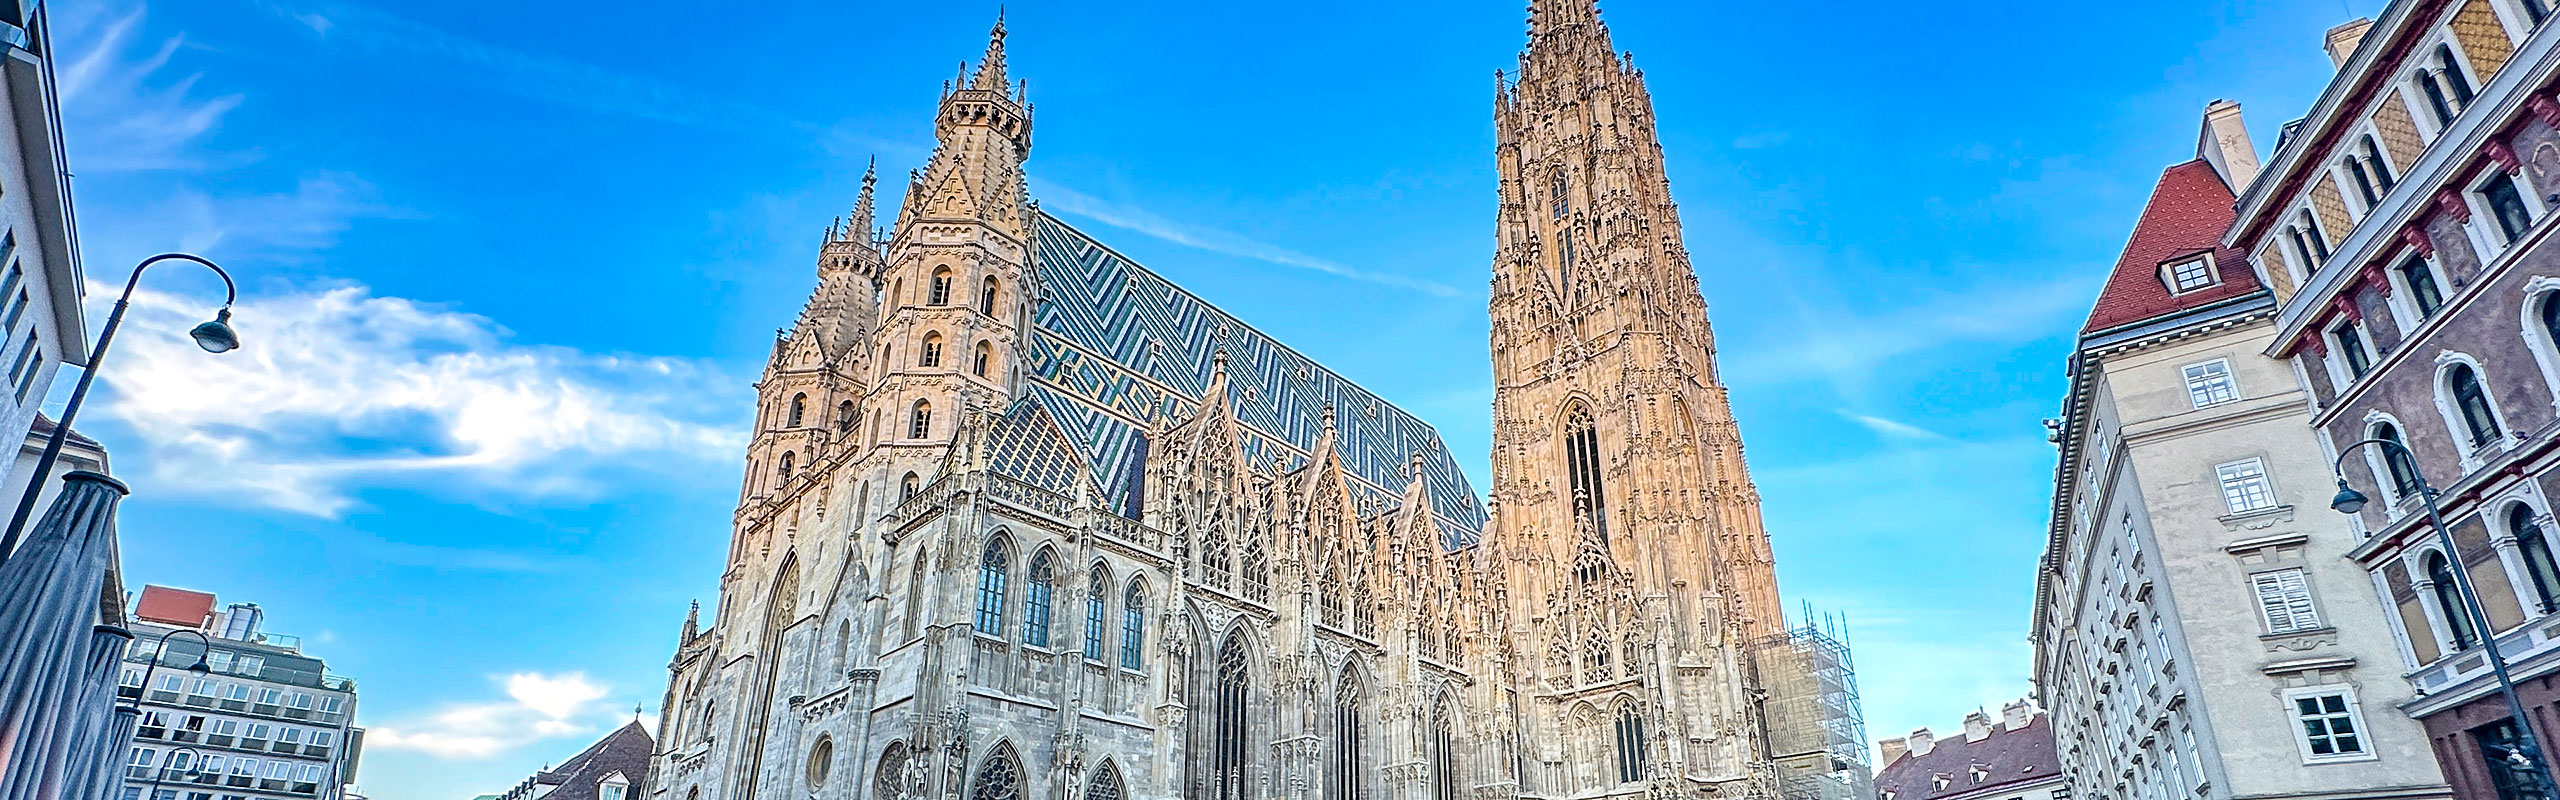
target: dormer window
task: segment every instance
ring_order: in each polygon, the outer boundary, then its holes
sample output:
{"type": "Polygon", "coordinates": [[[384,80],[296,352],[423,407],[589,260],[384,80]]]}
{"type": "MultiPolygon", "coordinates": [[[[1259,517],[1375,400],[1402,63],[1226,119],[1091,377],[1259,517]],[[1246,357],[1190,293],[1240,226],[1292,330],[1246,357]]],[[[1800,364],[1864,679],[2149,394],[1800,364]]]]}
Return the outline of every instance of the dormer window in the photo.
{"type": "Polygon", "coordinates": [[[1952,776],[1947,774],[1939,773],[1931,775],[1931,781],[1933,790],[1945,790],[1952,782],[1952,776]]]}
{"type": "Polygon", "coordinates": [[[1969,771],[1972,782],[1978,784],[1983,782],[1987,779],[1989,772],[1988,767],[1982,764],[1976,763],[1969,766],[1969,771]]]}
{"type": "Polygon", "coordinates": [[[2181,294],[2212,287],[2220,283],[2218,272],[2209,253],[2162,265],[2163,281],[2173,294],[2181,294]]]}

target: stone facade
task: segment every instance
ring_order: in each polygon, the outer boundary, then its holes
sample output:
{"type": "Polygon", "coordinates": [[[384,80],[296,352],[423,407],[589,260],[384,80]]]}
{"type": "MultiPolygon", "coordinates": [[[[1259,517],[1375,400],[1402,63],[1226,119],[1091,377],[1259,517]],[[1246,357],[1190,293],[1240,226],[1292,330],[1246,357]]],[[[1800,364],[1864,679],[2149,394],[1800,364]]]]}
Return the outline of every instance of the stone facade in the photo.
{"type": "Polygon", "coordinates": [[[1022,180],[1033,117],[1019,85],[1008,83],[1000,23],[978,68],[942,98],[934,156],[912,176],[893,228],[873,237],[873,180],[821,248],[816,291],[769,361],[717,611],[688,618],[673,662],[650,797],[677,800],[781,798],[1147,798],[1770,797],[1780,784],[1763,739],[1747,645],[1782,629],[1768,546],[1669,193],[1642,75],[1613,50],[1592,0],[1538,0],[1519,77],[1497,93],[1501,210],[1491,306],[1497,386],[1493,510],[1481,504],[1430,427],[1037,210],[1022,180]]]}

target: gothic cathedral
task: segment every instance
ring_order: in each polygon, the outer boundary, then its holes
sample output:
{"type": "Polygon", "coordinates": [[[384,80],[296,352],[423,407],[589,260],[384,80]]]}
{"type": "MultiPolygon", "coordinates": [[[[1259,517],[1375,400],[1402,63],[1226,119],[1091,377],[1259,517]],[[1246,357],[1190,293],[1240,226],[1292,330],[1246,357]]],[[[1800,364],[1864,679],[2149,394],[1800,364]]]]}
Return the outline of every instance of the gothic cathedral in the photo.
{"type": "Polygon", "coordinates": [[[819,250],[817,286],[799,319],[773,344],[715,615],[687,617],[664,703],[652,800],[1175,800],[1445,800],[1532,797],[1777,798],[1780,782],[1764,719],[1766,694],[1747,647],[1783,629],[1770,552],[1667,180],[1643,75],[1614,50],[1593,0],[1535,0],[1518,74],[1499,83],[1495,111],[1501,198],[1490,303],[1495,383],[1491,504],[1480,500],[1433,428],[1038,209],[1024,185],[1033,109],[1007,75],[1001,22],[976,69],[942,94],[934,154],[909,179],[887,236],[874,236],[874,177],[819,250]]]}

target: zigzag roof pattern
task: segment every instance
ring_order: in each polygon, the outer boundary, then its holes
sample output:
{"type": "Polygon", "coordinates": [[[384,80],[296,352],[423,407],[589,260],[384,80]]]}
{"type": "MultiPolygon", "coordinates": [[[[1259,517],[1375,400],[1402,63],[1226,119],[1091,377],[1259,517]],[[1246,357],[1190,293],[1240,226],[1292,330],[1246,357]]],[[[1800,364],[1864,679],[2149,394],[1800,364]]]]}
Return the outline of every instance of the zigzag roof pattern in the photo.
{"type": "Polygon", "coordinates": [[[1323,433],[1322,410],[1329,404],[1336,409],[1336,435],[1346,473],[1370,496],[1390,507],[1402,499],[1412,458],[1419,454],[1435,515],[1453,537],[1474,538],[1488,519],[1480,500],[1433,427],[1061,221],[1042,212],[1036,216],[1034,266],[1043,290],[1024,349],[1030,387],[1069,438],[1081,445],[1107,497],[1126,509],[1134,475],[1145,463],[1144,431],[1158,420],[1175,420],[1197,413],[1219,352],[1226,352],[1232,411],[1243,429],[1242,449],[1249,461],[1277,473],[1304,464],[1323,433]]]}

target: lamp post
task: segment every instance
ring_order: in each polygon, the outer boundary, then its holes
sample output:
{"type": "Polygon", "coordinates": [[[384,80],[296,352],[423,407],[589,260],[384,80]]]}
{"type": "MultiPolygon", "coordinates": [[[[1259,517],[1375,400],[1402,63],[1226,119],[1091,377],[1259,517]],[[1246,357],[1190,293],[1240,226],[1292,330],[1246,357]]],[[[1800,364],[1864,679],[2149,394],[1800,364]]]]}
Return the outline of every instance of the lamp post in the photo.
{"type": "Polygon", "coordinates": [[[179,753],[187,753],[191,755],[185,771],[190,773],[200,771],[197,764],[202,758],[201,752],[191,747],[180,747],[170,751],[168,761],[161,767],[154,770],[151,787],[144,795],[144,800],[156,800],[163,781],[171,770],[177,768],[166,765],[175,763],[179,753]]]}
{"type": "Polygon", "coordinates": [[[40,456],[4,533],[0,535],[0,561],[13,554],[33,508],[47,480],[130,302],[131,297],[143,272],[157,263],[173,260],[194,262],[212,270],[225,283],[226,301],[216,317],[191,329],[190,335],[199,346],[211,353],[227,352],[240,346],[238,336],[229,324],[232,303],[236,300],[236,286],[227,272],[209,260],[186,253],[168,253],[153,256],[140,262],[133,271],[90,353],[82,374],[40,456]]]}
{"type": "Polygon", "coordinates": [[[210,639],[199,631],[188,629],[176,629],[164,634],[158,639],[151,659],[142,677],[143,683],[132,704],[138,710],[144,697],[150,690],[150,681],[171,637],[180,634],[194,636],[203,644],[204,650],[186,671],[198,676],[209,675],[210,667],[206,659],[211,650],[210,639]]]}
{"type": "Polygon", "coordinates": [[[2464,606],[2461,610],[2481,634],[2483,650],[2515,723],[2517,739],[2505,759],[2510,772],[2531,783],[2529,789],[2536,797],[2553,800],[2555,785],[2532,722],[2514,684],[2485,609],[2472,586],[2455,539],[2443,520],[2436,502],[2437,493],[2416,467],[2416,456],[2404,444],[2388,439],[2377,438],[2361,440],[2343,449],[2332,468],[2339,490],[2331,504],[2332,509],[2352,516],[2365,506],[2369,499],[2349,486],[2343,468],[2346,456],[2368,445],[2381,446],[2387,463],[2396,449],[2398,456],[2406,459],[2430,524],[2452,567],[2448,570],[2464,606]]]}

